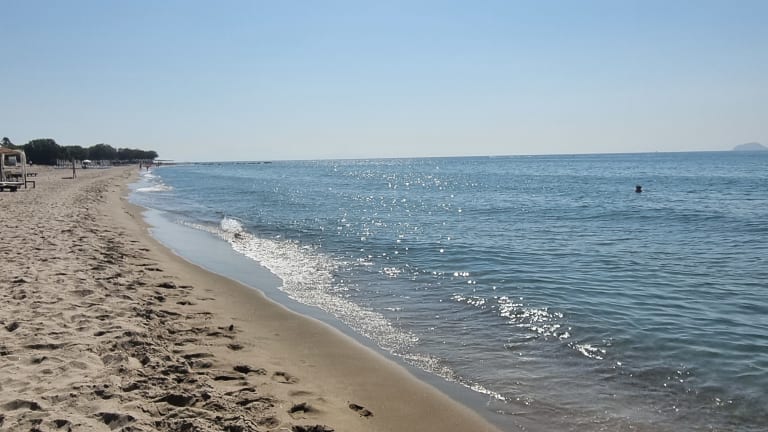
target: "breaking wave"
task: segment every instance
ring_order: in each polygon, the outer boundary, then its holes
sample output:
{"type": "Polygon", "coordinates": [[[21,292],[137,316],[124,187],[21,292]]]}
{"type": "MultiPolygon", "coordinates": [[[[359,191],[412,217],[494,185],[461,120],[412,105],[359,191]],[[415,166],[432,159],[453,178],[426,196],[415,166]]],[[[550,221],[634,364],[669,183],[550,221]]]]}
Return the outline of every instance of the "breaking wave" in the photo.
{"type": "Polygon", "coordinates": [[[213,234],[228,242],[235,251],[261,264],[281,279],[283,283],[280,289],[293,299],[301,303],[319,308],[340,320],[362,335],[376,343],[381,348],[401,358],[411,365],[501,401],[506,400],[503,396],[478,384],[467,382],[446,366],[436,357],[411,351],[420,340],[416,335],[395,327],[381,314],[356,304],[344,298],[343,293],[346,289],[334,283],[334,275],[341,265],[332,258],[319,252],[315,247],[304,245],[290,240],[261,238],[247,231],[239,220],[231,217],[225,217],[220,221],[219,226],[214,226],[188,222],[180,222],[187,226],[213,234]]]}

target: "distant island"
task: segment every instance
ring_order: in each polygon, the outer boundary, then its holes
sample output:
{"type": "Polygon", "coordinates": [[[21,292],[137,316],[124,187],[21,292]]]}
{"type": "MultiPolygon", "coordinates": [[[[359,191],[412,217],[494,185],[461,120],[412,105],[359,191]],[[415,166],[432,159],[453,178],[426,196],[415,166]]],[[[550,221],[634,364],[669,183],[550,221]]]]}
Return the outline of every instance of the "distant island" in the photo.
{"type": "Polygon", "coordinates": [[[735,151],[767,151],[768,147],[765,146],[757,142],[751,142],[735,146],[733,149],[735,151]]]}

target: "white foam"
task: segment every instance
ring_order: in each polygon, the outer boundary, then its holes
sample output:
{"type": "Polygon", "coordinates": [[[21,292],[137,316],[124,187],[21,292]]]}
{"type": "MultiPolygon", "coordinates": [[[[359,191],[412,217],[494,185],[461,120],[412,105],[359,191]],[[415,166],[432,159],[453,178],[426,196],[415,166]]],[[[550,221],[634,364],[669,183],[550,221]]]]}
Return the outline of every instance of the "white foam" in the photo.
{"type": "Polygon", "coordinates": [[[150,171],[141,171],[140,173],[141,179],[138,185],[142,185],[136,189],[136,192],[146,193],[157,192],[164,192],[173,190],[174,188],[170,186],[165,184],[160,177],[155,175],[150,171]]]}
{"type": "Polygon", "coordinates": [[[302,245],[297,242],[286,240],[260,238],[246,231],[241,222],[234,218],[226,217],[220,222],[219,228],[197,224],[185,224],[195,228],[210,232],[229,242],[234,250],[258,262],[284,281],[281,290],[293,299],[305,304],[317,307],[331,314],[350,326],[363,335],[379,344],[383,348],[395,354],[406,353],[419,339],[411,333],[393,327],[383,315],[355,304],[338,294],[345,289],[334,284],[334,275],[339,267],[338,263],[315,248],[302,245]]]}
{"type": "Polygon", "coordinates": [[[335,286],[333,276],[341,264],[312,247],[286,240],[260,238],[246,231],[241,221],[231,217],[224,217],[218,227],[182,222],[185,225],[214,234],[230,243],[234,250],[258,262],[283,280],[282,290],[293,299],[305,304],[317,307],[331,314],[380,346],[389,352],[402,358],[409,364],[501,401],[506,400],[503,396],[478,384],[465,382],[437,358],[430,355],[412,353],[411,349],[415,346],[419,339],[412,333],[393,327],[387,319],[381,314],[353,303],[339,295],[343,288],[335,286]]]}
{"type": "Polygon", "coordinates": [[[156,185],[138,188],[135,190],[138,192],[160,192],[169,191],[173,190],[173,187],[163,184],[158,184],[156,185]]]}
{"type": "Polygon", "coordinates": [[[242,224],[237,220],[233,218],[224,218],[220,223],[220,227],[224,232],[236,234],[242,232],[243,230],[242,224]]]}
{"type": "Polygon", "coordinates": [[[603,360],[606,353],[606,350],[602,348],[593,346],[590,344],[580,344],[574,343],[569,345],[575,350],[580,353],[589,358],[599,360],[603,360]]]}

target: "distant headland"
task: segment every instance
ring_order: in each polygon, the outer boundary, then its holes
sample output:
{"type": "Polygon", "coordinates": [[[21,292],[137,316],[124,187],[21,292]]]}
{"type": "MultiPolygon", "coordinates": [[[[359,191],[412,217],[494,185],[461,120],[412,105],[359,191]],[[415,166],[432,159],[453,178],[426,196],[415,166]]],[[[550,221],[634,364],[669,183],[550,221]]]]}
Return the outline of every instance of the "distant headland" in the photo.
{"type": "Polygon", "coordinates": [[[765,146],[757,142],[751,142],[735,146],[732,151],[768,151],[768,147],[765,146]]]}

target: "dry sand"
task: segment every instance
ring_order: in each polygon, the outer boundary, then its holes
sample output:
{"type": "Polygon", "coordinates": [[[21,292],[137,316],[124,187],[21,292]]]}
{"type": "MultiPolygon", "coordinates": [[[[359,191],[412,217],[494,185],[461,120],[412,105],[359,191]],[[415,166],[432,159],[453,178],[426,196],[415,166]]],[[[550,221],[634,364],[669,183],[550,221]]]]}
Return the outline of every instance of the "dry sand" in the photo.
{"type": "Polygon", "coordinates": [[[0,251],[0,430],[252,431],[496,431],[484,419],[414,378],[404,369],[326,325],[291,312],[263,297],[258,291],[206,271],[177,257],[150,237],[139,210],[124,200],[125,185],[136,177],[136,167],[78,171],[76,180],[66,179],[72,171],[33,167],[38,173],[36,189],[0,193],[2,224],[0,251]]]}

